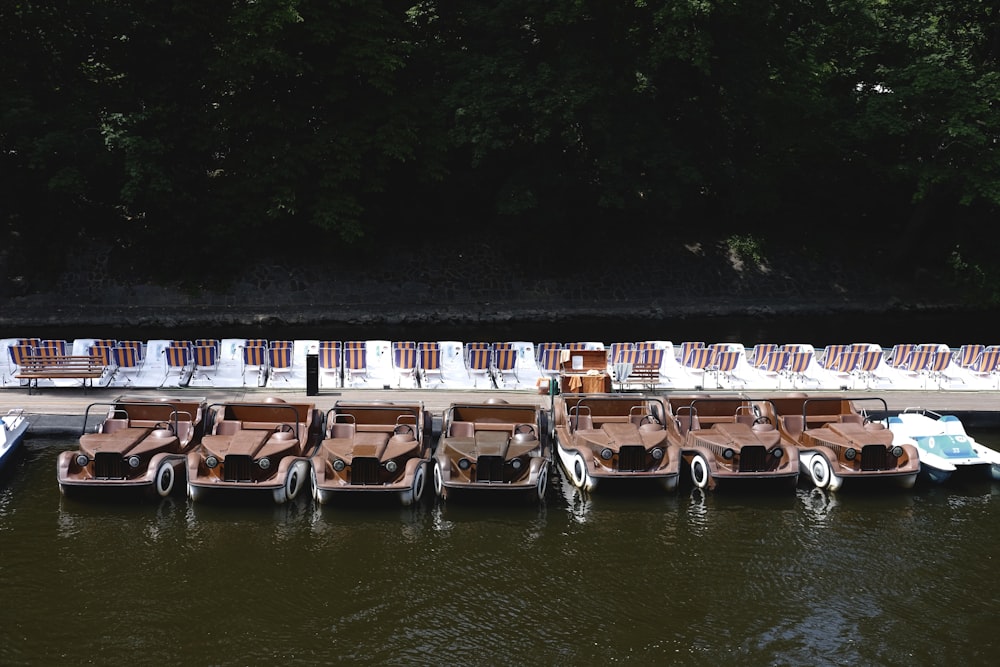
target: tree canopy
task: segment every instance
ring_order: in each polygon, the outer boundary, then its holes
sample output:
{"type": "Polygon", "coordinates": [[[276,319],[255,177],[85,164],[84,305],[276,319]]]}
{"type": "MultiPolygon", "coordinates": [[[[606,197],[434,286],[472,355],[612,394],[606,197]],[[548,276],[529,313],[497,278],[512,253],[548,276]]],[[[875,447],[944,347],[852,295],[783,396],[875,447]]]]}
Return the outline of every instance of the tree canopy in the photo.
{"type": "MultiPolygon", "coordinates": [[[[958,251],[964,261],[985,262],[999,233],[985,223],[1000,211],[1000,20],[996,4],[982,0],[697,0],[610,2],[594,0],[246,0],[223,3],[194,0],[14,0],[0,4],[0,157],[4,218],[3,249],[11,265],[26,248],[59,239],[50,261],[78,240],[126,250],[181,243],[191,266],[264,243],[272,253],[321,252],[333,245],[363,248],[398,228],[469,233],[500,226],[513,231],[586,225],[682,240],[689,230],[776,239],[804,226],[836,238],[891,240],[900,253],[943,264],[958,251]]],[[[157,258],[132,254],[135,262],[155,271],[157,258]]]]}

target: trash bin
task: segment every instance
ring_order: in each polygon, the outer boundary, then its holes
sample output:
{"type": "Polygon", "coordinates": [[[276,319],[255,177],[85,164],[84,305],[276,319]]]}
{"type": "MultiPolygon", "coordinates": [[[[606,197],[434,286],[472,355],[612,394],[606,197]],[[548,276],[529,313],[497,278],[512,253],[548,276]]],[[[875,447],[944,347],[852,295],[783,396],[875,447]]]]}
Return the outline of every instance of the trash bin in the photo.
{"type": "Polygon", "coordinates": [[[319,367],[318,354],[311,353],[306,355],[306,396],[315,396],[319,394],[319,367]]]}

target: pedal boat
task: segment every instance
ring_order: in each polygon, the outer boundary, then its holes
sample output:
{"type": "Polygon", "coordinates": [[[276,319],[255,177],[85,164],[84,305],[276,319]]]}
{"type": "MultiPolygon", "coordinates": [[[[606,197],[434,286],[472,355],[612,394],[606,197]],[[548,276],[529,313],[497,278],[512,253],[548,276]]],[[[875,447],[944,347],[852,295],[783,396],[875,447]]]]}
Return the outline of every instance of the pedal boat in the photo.
{"type": "Polygon", "coordinates": [[[322,432],[322,414],[311,404],[288,403],[278,398],[270,398],[262,403],[222,403],[209,406],[208,413],[211,426],[198,447],[187,455],[188,497],[194,501],[205,500],[210,494],[239,492],[259,494],[271,494],[275,503],[281,504],[295,499],[303,488],[310,484],[310,458],[316,451],[322,432]]]}
{"type": "Polygon", "coordinates": [[[481,403],[452,403],[444,413],[441,433],[433,457],[433,483],[436,496],[444,500],[462,495],[482,499],[500,497],[507,501],[515,497],[531,502],[544,501],[547,492],[549,469],[551,462],[551,449],[542,411],[538,406],[529,404],[510,404],[501,399],[491,399],[481,403]]]}
{"type": "Polygon", "coordinates": [[[156,401],[124,398],[110,403],[93,403],[87,407],[78,449],[61,452],[57,459],[57,479],[60,491],[67,496],[86,489],[135,490],[151,497],[166,497],[183,488],[186,456],[200,441],[205,404],[203,400],[163,398],[156,401]],[[92,418],[92,411],[98,414],[102,410],[107,411],[93,433],[86,432],[92,418]]]}
{"type": "Polygon", "coordinates": [[[646,485],[670,492],[677,488],[681,466],[681,449],[669,440],[667,428],[668,413],[662,398],[637,394],[595,393],[591,394],[560,394],[555,398],[554,414],[556,445],[559,461],[567,479],[575,486],[587,492],[616,487],[637,490],[646,485]]]}
{"type": "Polygon", "coordinates": [[[1,418],[2,424],[0,428],[0,474],[4,471],[6,467],[13,459],[22,446],[24,437],[30,424],[25,417],[22,408],[11,409],[1,418]]]}
{"type": "Polygon", "coordinates": [[[673,397],[667,402],[672,416],[670,433],[674,439],[678,438],[686,472],[695,488],[710,490],[734,489],[747,490],[795,490],[800,473],[798,449],[783,444],[773,418],[766,415],[757,404],[743,398],[697,398],[673,397]]]}
{"type": "Polygon", "coordinates": [[[917,448],[921,465],[919,478],[934,483],[943,483],[947,481],[1000,481],[1000,452],[979,443],[966,433],[964,426],[959,418],[953,415],[945,415],[923,408],[906,408],[903,412],[887,419],[889,430],[893,432],[895,444],[909,443],[917,448]]]}
{"type": "Polygon", "coordinates": [[[402,505],[408,506],[421,501],[429,472],[430,448],[425,433],[431,422],[421,402],[405,403],[370,402],[338,402],[326,413],[324,437],[317,453],[311,460],[312,484],[314,499],[321,504],[327,504],[339,499],[359,499],[363,496],[372,501],[377,496],[396,496],[402,505]]]}
{"type": "Polygon", "coordinates": [[[846,486],[893,487],[912,488],[922,467],[916,445],[895,443],[893,434],[882,421],[888,416],[885,399],[874,397],[851,398],[833,397],[801,398],[774,398],[765,404],[774,406],[778,426],[784,440],[799,449],[799,462],[801,471],[815,487],[834,491],[846,486]]]}

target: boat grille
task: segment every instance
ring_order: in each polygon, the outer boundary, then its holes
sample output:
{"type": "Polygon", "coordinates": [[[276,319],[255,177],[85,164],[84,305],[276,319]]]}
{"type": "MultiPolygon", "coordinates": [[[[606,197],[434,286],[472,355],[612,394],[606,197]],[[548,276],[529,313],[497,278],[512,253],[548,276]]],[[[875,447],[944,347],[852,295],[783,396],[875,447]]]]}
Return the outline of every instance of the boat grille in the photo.
{"type": "Polygon", "coordinates": [[[379,474],[380,468],[379,459],[375,457],[356,457],[352,459],[351,468],[351,485],[370,485],[379,483],[379,474]]]}
{"type": "Polygon", "coordinates": [[[765,447],[760,445],[747,445],[740,448],[739,459],[739,472],[762,472],[767,470],[767,451],[765,447]]]}
{"type": "Polygon", "coordinates": [[[94,460],[94,473],[96,478],[105,479],[124,479],[126,476],[127,465],[122,455],[115,452],[96,452],[94,460]]]}
{"type": "Polygon", "coordinates": [[[224,466],[224,479],[231,482],[252,481],[252,459],[249,455],[237,454],[226,456],[224,466]]]}
{"type": "Polygon", "coordinates": [[[504,461],[503,457],[491,455],[478,456],[476,468],[476,482],[502,482],[504,461]]]}
{"type": "Polygon", "coordinates": [[[890,468],[888,450],[884,445],[878,444],[873,445],[866,445],[862,448],[861,459],[861,469],[865,471],[885,470],[890,468]]]}
{"type": "Polygon", "coordinates": [[[618,471],[641,471],[646,470],[646,451],[644,447],[640,445],[624,445],[619,448],[618,467],[618,471]]]}

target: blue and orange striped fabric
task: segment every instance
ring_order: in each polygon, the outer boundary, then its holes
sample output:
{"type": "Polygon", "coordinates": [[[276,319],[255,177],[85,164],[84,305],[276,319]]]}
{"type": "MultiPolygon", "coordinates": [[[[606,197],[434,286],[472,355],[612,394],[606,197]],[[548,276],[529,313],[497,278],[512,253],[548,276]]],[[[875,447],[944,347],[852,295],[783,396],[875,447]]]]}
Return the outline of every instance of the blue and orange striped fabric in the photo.
{"type": "Polygon", "coordinates": [[[539,362],[539,366],[544,372],[553,373],[560,371],[561,356],[562,348],[548,348],[540,351],[539,362]]]}
{"type": "Polygon", "coordinates": [[[440,370],[440,347],[438,343],[434,342],[421,342],[418,346],[419,355],[418,360],[421,369],[426,372],[436,372],[440,370]]]}
{"type": "Polygon", "coordinates": [[[320,368],[328,370],[339,370],[341,363],[341,349],[339,341],[322,341],[319,348],[319,364],[320,368]]]}
{"type": "Polygon", "coordinates": [[[905,364],[906,371],[915,372],[923,371],[928,369],[935,354],[937,346],[933,344],[922,344],[914,347],[905,364]]]}
{"type": "Polygon", "coordinates": [[[64,340],[41,340],[35,350],[35,355],[41,357],[63,356],[67,354],[68,343],[64,340]]]}
{"type": "Polygon", "coordinates": [[[171,344],[163,350],[168,368],[181,368],[186,366],[190,363],[191,357],[191,352],[190,348],[182,345],[175,345],[171,344]]]}
{"type": "Polygon", "coordinates": [[[35,346],[28,344],[19,344],[8,346],[8,352],[12,363],[16,366],[22,366],[26,361],[34,356],[35,346]]]}
{"type": "Polygon", "coordinates": [[[206,345],[195,345],[192,349],[193,358],[195,366],[199,368],[211,368],[216,366],[218,362],[218,346],[211,344],[206,345]]]}
{"type": "Polygon", "coordinates": [[[742,353],[738,350],[730,350],[716,349],[713,364],[717,370],[724,373],[730,373],[737,367],[742,353]]]}
{"type": "Polygon", "coordinates": [[[814,353],[807,351],[797,351],[788,353],[788,363],[785,369],[788,373],[800,375],[805,373],[814,357],[814,353]]]}
{"type": "Polygon", "coordinates": [[[985,347],[977,360],[971,367],[974,372],[981,375],[991,374],[1000,369],[1000,347],[991,345],[992,346],[985,347]]]}
{"type": "Polygon", "coordinates": [[[417,351],[416,347],[404,346],[396,346],[394,343],[393,354],[393,363],[396,369],[407,371],[412,370],[416,367],[417,361],[417,351]]]}
{"type": "Polygon", "coordinates": [[[506,372],[512,371],[515,367],[517,359],[517,352],[511,347],[506,347],[495,350],[494,364],[497,371],[506,372]]]}
{"type": "Polygon", "coordinates": [[[294,344],[292,340],[274,340],[269,342],[269,348],[274,349],[291,349],[294,344]]]}
{"type": "Polygon", "coordinates": [[[292,346],[283,347],[272,347],[268,349],[268,361],[272,370],[289,370],[292,366],[292,346]]]}
{"type": "Polygon", "coordinates": [[[112,349],[112,357],[114,362],[119,368],[126,369],[133,369],[139,367],[140,357],[134,346],[120,345],[112,349]]]}
{"type": "Polygon", "coordinates": [[[665,352],[664,348],[659,348],[653,347],[646,350],[643,356],[643,363],[650,364],[657,368],[661,368],[665,352]]]}
{"type": "Polygon", "coordinates": [[[969,368],[976,362],[986,347],[981,344],[967,344],[961,346],[956,354],[956,362],[960,367],[969,368]]]}
{"type": "Polygon", "coordinates": [[[243,348],[243,360],[244,366],[261,367],[267,363],[267,347],[264,345],[250,345],[243,348]]]}
{"type": "Polygon", "coordinates": [[[468,367],[470,371],[477,372],[484,372],[488,371],[491,361],[491,350],[487,347],[472,347],[468,349],[468,367]]]}
{"type": "Polygon", "coordinates": [[[360,346],[345,346],[343,353],[344,366],[346,370],[353,371],[362,371],[366,369],[366,349],[363,344],[360,346]]]}
{"type": "Polygon", "coordinates": [[[705,369],[713,365],[716,349],[707,347],[690,347],[686,352],[682,362],[684,366],[695,369],[705,369]]]}

